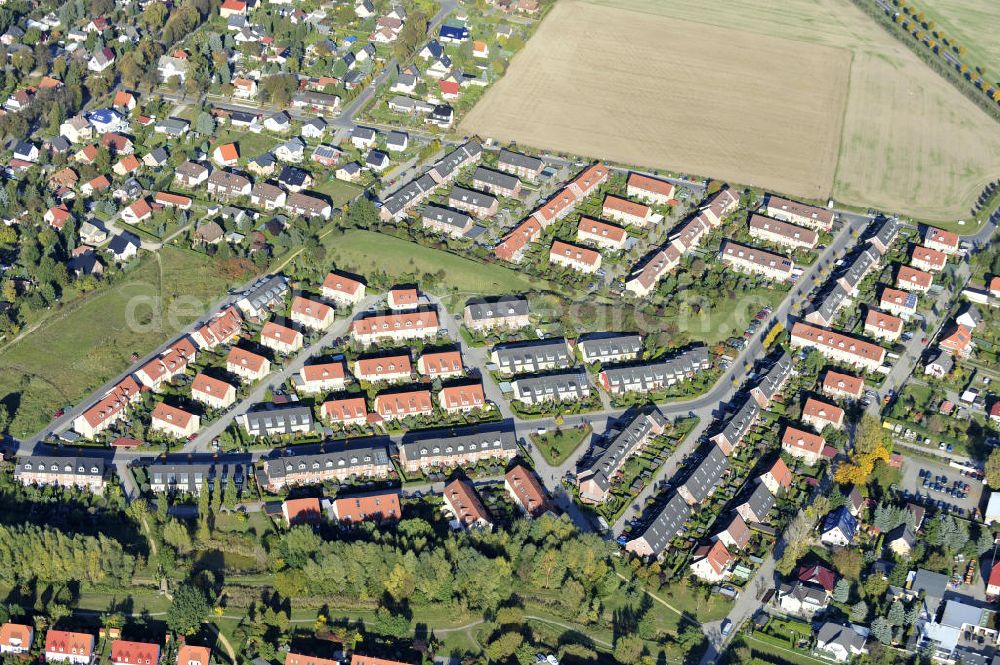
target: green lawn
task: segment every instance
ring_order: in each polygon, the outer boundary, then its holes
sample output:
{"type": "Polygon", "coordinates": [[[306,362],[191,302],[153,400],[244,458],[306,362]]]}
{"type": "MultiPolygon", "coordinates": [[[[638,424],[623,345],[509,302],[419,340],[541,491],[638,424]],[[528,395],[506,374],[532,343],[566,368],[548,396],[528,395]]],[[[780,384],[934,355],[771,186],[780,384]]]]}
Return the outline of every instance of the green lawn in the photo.
{"type": "Polygon", "coordinates": [[[569,455],[573,453],[592,431],[588,424],[566,429],[559,428],[549,431],[544,434],[531,434],[532,441],[550,464],[557,466],[563,463],[569,455]]]}
{"type": "Polygon", "coordinates": [[[49,421],[54,411],[62,406],[76,403],[93,390],[129,366],[131,353],[146,354],[201,316],[209,305],[222,295],[229,283],[212,268],[212,260],[204,255],[166,246],[157,256],[148,256],[120,282],[89,294],[55,312],[33,332],[0,352],[0,397],[12,416],[10,434],[22,437],[36,433],[49,421]]]}
{"type": "Polygon", "coordinates": [[[213,146],[233,142],[237,144],[241,163],[245,163],[254,158],[276,147],[285,141],[264,131],[258,134],[236,129],[221,133],[213,146]]]}
{"type": "Polygon", "coordinates": [[[819,664],[828,665],[828,661],[816,658],[799,651],[795,651],[788,648],[778,646],[752,636],[746,636],[746,640],[754,656],[762,656],[765,663],[771,664],[777,661],[790,663],[794,665],[815,665],[819,664]]]}
{"type": "Polygon", "coordinates": [[[395,278],[443,271],[442,286],[460,293],[485,295],[514,293],[545,287],[538,281],[502,266],[494,264],[484,264],[443,251],[424,247],[415,243],[370,231],[352,229],[343,234],[332,234],[323,241],[329,251],[329,257],[338,269],[366,275],[380,270],[395,278]]]}
{"type": "Polygon", "coordinates": [[[774,289],[758,288],[737,298],[723,300],[714,305],[705,306],[696,314],[682,311],[676,322],[679,331],[688,333],[692,337],[709,345],[719,342],[733,336],[739,336],[761,308],[767,305],[775,308],[787,294],[787,289],[774,289]]]}
{"type": "Polygon", "coordinates": [[[146,612],[155,615],[166,612],[169,608],[170,602],[167,598],[156,591],[151,589],[135,588],[130,592],[113,593],[98,591],[83,591],[76,606],[79,610],[100,611],[107,611],[112,604],[121,605],[131,605],[134,616],[146,612]]]}
{"type": "Polygon", "coordinates": [[[341,207],[346,203],[354,199],[362,189],[359,185],[339,180],[331,175],[330,179],[326,182],[317,184],[313,189],[316,192],[326,195],[330,200],[334,207],[341,207]]]}

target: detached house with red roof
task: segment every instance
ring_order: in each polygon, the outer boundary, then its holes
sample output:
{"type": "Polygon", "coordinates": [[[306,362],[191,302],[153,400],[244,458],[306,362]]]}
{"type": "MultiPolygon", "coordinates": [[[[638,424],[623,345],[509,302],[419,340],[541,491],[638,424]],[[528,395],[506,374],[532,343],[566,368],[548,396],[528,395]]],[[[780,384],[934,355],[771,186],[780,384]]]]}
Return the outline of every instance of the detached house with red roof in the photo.
{"type": "Polygon", "coordinates": [[[522,464],[518,464],[508,471],[505,476],[505,488],[507,492],[526,515],[533,518],[540,517],[547,513],[555,514],[555,510],[544,488],[534,472],[522,464]]]}
{"type": "Polygon", "coordinates": [[[464,367],[461,353],[458,349],[453,351],[427,352],[421,355],[417,361],[417,368],[419,373],[427,377],[443,379],[459,377],[464,374],[464,367]]]}
{"type": "Polygon", "coordinates": [[[317,497],[310,498],[290,499],[282,502],[282,514],[285,519],[286,525],[290,527],[297,524],[311,524],[320,522],[322,519],[322,511],[320,501],[317,497]]]}
{"type": "Polygon", "coordinates": [[[908,266],[900,265],[896,274],[896,287],[910,292],[925,293],[929,291],[933,282],[933,274],[908,266]]]}
{"type": "Polygon", "coordinates": [[[211,650],[206,647],[183,644],[178,648],[176,665],[210,665],[211,654],[211,650]]]}
{"type": "Polygon", "coordinates": [[[722,542],[718,541],[711,545],[703,545],[695,550],[693,563],[690,565],[691,573],[700,579],[707,582],[718,582],[728,578],[731,573],[729,568],[735,559],[722,542]]]}
{"type": "Polygon", "coordinates": [[[451,414],[460,413],[467,413],[487,407],[483,388],[481,383],[474,383],[461,385],[444,387],[438,394],[439,405],[443,411],[451,414]]]}
{"type": "Polygon", "coordinates": [[[627,195],[658,205],[667,205],[674,199],[675,191],[675,186],[669,182],[637,173],[630,173],[627,182],[627,195]]]}
{"type": "Polygon", "coordinates": [[[397,489],[392,491],[379,491],[352,495],[338,496],[333,502],[333,515],[338,521],[350,524],[365,521],[382,522],[399,520],[402,515],[400,501],[400,495],[397,489]]]}
{"type": "Polygon", "coordinates": [[[924,246],[944,253],[948,255],[954,254],[958,251],[960,238],[957,233],[952,232],[933,227],[928,227],[925,232],[924,237],[924,246]]]}
{"type": "Polygon", "coordinates": [[[111,664],[116,665],[158,665],[160,653],[160,646],[155,644],[122,640],[114,640],[111,645],[111,664]]]}
{"type": "MultiPolygon", "coordinates": [[[[218,166],[233,166],[237,164],[240,156],[238,149],[235,143],[228,143],[216,147],[212,154],[212,159],[218,166]]],[[[226,2],[233,2],[237,0],[226,0],[226,2]]]]}
{"type": "Polygon", "coordinates": [[[407,382],[411,379],[413,371],[411,360],[408,354],[384,356],[370,358],[362,358],[355,361],[353,372],[357,380],[371,382],[407,382]]]}
{"type": "Polygon", "coordinates": [[[801,459],[808,465],[814,465],[821,459],[826,440],[822,436],[790,426],[786,426],[782,439],[782,450],[795,457],[801,459]]]}
{"type": "Polygon", "coordinates": [[[467,530],[478,529],[492,529],[492,523],[488,513],[471,483],[459,478],[452,481],[444,487],[442,494],[445,507],[453,517],[453,528],[462,528],[467,530]]]}
{"type": "Polygon", "coordinates": [[[658,223],[663,219],[661,215],[653,212],[651,208],[647,205],[609,194],[604,198],[602,213],[604,217],[630,225],[645,227],[658,223]]]}
{"type": "Polygon", "coordinates": [[[907,320],[916,314],[918,299],[916,294],[911,293],[895,289],[884,287],[882,290],[880,302],[881,309],[897,315],[907,320]]]}
{"type": "Polygon", "coordinates": [[[135,225],[152,218],[152,209],[148,202],[144,199],[140,198],[130,205],[122,210],[121,215],[123,221],[135,225]]]}
{"type": "Polygon", "coordinates": [[[865,333],[875,338],[893,342],[897,340],[901,336],[904,324],[903,319],[872,308],[867,311],[864,329],[865,333]]]}
{"type": "Polygon", "coordinates": [[[212,408],[219,409],[224,409],[236,402],[236,388],[227,382],[199,373],[194,378],[191,385],[191,398],[212,408]]]}
{"type": "Polygon", "coordinates": [[[434,410],[432,396],[430,390],[411,390],[409,391],[379,394],[374,401],[373,407],[376,413],[384,420],[400,420],[409,417],[433,415],[434,410]]]}
{"type": "Polygon", "coordinates": [[[950,327],[942,337],[939,342],[939,346],[942,350],[951,355],[961,357],[966,357],[970,355],[973,349],[972,332],[970,328],[964,325],[958,324],[950,327]]]}
{"type": "Polygon", "coordinates": [[[232,347],[228,353],[226,367],[228,371],[246,381],[257,381],[262,379],[270,373],[270,361],[264,357],[238,347],[232,347]]]}
{"type": "Polygon", "coordinates": [[[88,665],[94,661],[95,637],[89,634],[49,629],[46,634],[45,649],[45,662],[63,662],[75,665],[88,665]]]}
{"type": "Polygon", "coordinates": [[[0,628],[0,654],[27,654],[30,650],[32,645],[34,634],[34,628],[28,625],[13,623],[4,623],[0,628]]]}
{"type": "Polygon", "coordinates": [[[301,332],[274,322],[269,322],[263,325],[260,336],[260,342],[262,346],[266,347],[285,355],[289,355],[302,349],[304,345],[304,339],[301,332]]]}
{"type": "Polygon", "coordinates": [[[362,283],[345,275],[334,272],[332,272],[327,275],[322,286],[321,291],[323,297],[336,302],[350,306],[359,302],[365,297],[365,285],[362,283]]]}
{"type": "Polygon", "coordinates": [[[321,409],[323,418],[332,423],[336,423],[346,427],[354,425],[363,425],[367,423],[368,419],[367,403],[364,397],[348,397],[324,402],[321,409]]]}
{"type": "Polygon", "coordinates": [[[247,3],[242,0],[224,0],[219,8],[219,13],[220,17],[225,18],[235,15],[240,15],[245,16],[247,13],[247,3]]]}
{"type": "Polygon", "coordinates": [[[151,431],[161,432],[169,436],[181,439],[185,439],[196,433],[200,428],[200,417],[181,409],[160,402],[152,411],[150,426],[151,431]]]}
{"type": "Polygon", "coordinates": [[[625,229],[605,222],[584,216],[579,220],[577,231],[577,240],[581,242],[588,242],[600,247],[614,251],[619,251],[624,249],[628,236],[625,229]]]}
{"type": "Polygon", "coordinates": [[[303,395],[308,395],[335,390],[341,390],[345,388],[346,382],[346,365],[342,360],[331,362],[305,365],[299,370],[298,380],[295,385],[297,392],[303,395]]]}
{"type": "Polygon", "coordinates": [[[601,254],[595,250],[575,245],[558,240],[554,240],[550,250],[549,259],[551,263],[570,268],[588,274],[596,272],[601,267],[601,254]]]}
{"type": "Polygon", "coordinates": [[[911,266],[927,272],[938,272],[943,270],[947,261],[947,255],[939,250],[923,246],[915,246],[911,253],[911,266]]]}
{"type": "Polygon", "coordinates": [[[825,374],[822,386],[823,393],[832,397],[839,399],[860,399],[864,392],[865,388],[864,379],[862,378],[830,370],[828,370],[825,374]]]}
{"type": "Polygon", "coordinates": [[[324,330],[330,327],[334,321],[334,308],[323,303],[300,296],[296,296],[292,302],[290,319],[295,323],[314,330],[324,330]]]}
{"type": "Polygon", "coordinates": [[[65,205],[61,205],[51,207],[47,210],[43,218],[45,222],[57,230],[61,230],[67,221],[73,218],[72,214],[65,205]]]}
{"type": "Polygon", "coordinates": [[[772,494],[778,495],[781,489],[787,490],[791,487],[792,479],[792,473],[782,459],[778,458],[771,467],[771,468],[759,477],[761,483],[769,489],[772,494]]]}
{"type": "Polygon", "coordinates": [[[838,430],[843,428],[844,420],[844,410],[837,406],[811,397],[808,397],[803,408],[801,418],[802,422],[810,425],[821,433],[828,425],[838,430]]]}

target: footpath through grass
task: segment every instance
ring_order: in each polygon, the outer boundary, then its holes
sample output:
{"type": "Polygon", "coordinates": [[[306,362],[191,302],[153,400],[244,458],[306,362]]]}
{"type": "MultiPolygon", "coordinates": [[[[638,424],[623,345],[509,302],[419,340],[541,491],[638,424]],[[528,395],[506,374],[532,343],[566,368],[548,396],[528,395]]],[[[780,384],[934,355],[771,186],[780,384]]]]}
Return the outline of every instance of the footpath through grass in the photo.
{"type": "Polygon", "coordinates": [[[57,409],[76,402],[129,366],[132,352],[144,356],[204,314],[208,306],[224,294],[230,283],[214,269],[212,259],[202,254],[167,246],[156,255],[148,255],[119,282],[86,295],[53,314],[36,330],[0,352],[0,399],[12,417],[10,433],[21,438],[36,433],[48,423],[57,409]]]}

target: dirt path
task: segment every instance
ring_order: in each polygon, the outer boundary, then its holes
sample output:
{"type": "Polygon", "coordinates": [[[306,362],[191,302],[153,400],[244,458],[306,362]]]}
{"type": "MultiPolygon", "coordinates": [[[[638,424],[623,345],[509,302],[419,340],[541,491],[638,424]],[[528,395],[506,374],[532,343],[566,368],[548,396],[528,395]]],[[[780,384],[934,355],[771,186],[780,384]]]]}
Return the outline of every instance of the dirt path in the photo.
{"type": "Polygon", "coordinates": [[[237,663],[235,652],[228,640],[225,636],[214,623],[209,622],[208,625],[209,629],[213,631],[216,635],[220,644],[221,644],[227,653],[231,663],[237,663]]]}
{"type": "MultiPolygon", "coordinates": [[[[695,626],[700,627],[700,624],[686,616],[685,614],[656,595],[649,590],[643,589],[644,593],[654,600],[678,615],[681,617],[682,621],[687,621],[695,626]]],[[[630,581],[626,577],[616,572],[616,575],[621,579],[625,581],[630,581]]]]}

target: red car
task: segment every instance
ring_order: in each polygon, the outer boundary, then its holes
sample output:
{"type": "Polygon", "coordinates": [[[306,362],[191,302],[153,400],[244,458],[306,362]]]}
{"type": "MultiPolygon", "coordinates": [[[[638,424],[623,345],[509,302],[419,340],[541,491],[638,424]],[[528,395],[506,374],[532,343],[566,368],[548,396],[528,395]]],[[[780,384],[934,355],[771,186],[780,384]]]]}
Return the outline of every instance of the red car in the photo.
{"type": "Polygon", "coordinates": [[[65,413],[64,409],[59,409],[54,412],[53,417],[54,418],[58,418],[62,417],[65,413]]]}

